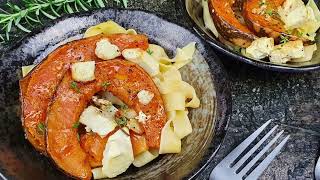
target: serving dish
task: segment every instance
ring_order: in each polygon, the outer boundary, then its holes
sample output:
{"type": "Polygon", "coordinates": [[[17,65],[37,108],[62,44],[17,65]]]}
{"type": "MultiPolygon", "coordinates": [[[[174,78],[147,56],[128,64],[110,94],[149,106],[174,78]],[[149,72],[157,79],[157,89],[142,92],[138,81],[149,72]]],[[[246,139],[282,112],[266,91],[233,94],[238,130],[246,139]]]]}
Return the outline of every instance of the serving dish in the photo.
{"type": "MultiPolygon", "coordinates": [[[[275,71],[294,72],[304,72],[309,71],[316,70],[320,69],[320,52],[319,48],[315,52],[311,61],[302,63],[280,64],[269,62],[262,60],[255,60],[242,55],[241,53],[230,49],[225,44],[221,42],[205,27],[203,19],[203,11],[202,7],[201,0],[182,0],[186,10],[186,14],[190,19],[196,32],[213,47],[217,50],[231,57],[236,60],[240,61],[262,68],[275,71]]],[[[319,45],[320,39],[320,35],[318,31],[316,38],[316,44],[319,45]]],[[[319,2],[320,1],[316,0],[317,4],[319,8],[319,2]]]]}
{"type": "Polygon", "coordinates": [[[0,160],[1,173],[9,179],[13,178],[18,179],[28,179],[32,178],[43,179],[62,179],[67,178],[64,174],[57,170],[49,160],[43,156],[38,154],[24,138],[23,132],[19,118],[20,114],[19,96],[19,88],[18,81],[21,77],[21,67],[27,65],[39,63],[51,52],[61,45],[73,40],[82,38],[82,34],[86,28],[107,20],[112,20],[127,28],[135,28],[138,32],[146,34],[151,40],[151,41],[162,46],[167,50],[171,55],[177,47],[181,47],[192,41],[197,42],[198,55],[193,62],[182,70],[183,78],[195,87],[198,94],[203,105],[197,110],[191,111],[189,116],[194,129],[193,133],[182,142],[183,146],[182,154],[161,156],[155,162],[142,168],[138,169],[132,167],[124,174],[118,177],[119,179],[134,178],[138,178],[150,179],[154,177],[166,178],[193,178],[212,160],[223,139],[230,116],[231,101],[230,92],[226,76],[215,54],[211,51],[207,50],[209,47],[193,34],[185,29],[146,12],[136,11],[109,9],[71,16],[55,21],[52,26],[48,26],[40,31],[29,36],[21,42],[12,46],[8,52],[3,53],[0,69],[1,75],[1,84],[2,90],[0,96],[2,104],[0,104],[2,121],[3,125],[0,129],[1,139],[0,149],[2,153],[0,160]]]}

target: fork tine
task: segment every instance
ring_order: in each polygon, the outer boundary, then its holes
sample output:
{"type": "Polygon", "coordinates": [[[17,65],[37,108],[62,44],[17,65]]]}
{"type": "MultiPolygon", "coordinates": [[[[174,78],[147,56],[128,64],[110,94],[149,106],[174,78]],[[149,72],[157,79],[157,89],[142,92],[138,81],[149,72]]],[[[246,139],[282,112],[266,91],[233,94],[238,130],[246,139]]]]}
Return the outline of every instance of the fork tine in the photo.
{"type": "Polygon", "coordinates": [[[279,126],[277,125],[271,129],[257,144],[238,161],[238,162],[231,168],[235,171],[240,168],[241,165],[256,151],[269,137],[276,129],[279,126]]]}
{"type": "Polygon", "coordinates": [[[261,151],[244,167],[238,174],[239,175],[242,177],[247,173],[250,169],[266,152],[278,139],[283,133],[284,132],[283,130],[277,134],[261,151]]]}
{"type": "Polygon", "coordinates": [[[263,160],[247,177],[246,180],[254,180],[258,179],[258,178],[269,165],[272,161],[279,153],[288,140],[290,136],[289,134],[285,139],[283,139],[281,143],[263,160]]]}
{"type": "Polygon", "coordinates": [[[221,161],[224,163],[231,164],[246,148],[250,145],[263,130],[270,124],[271,120],[269,120],[259,128],[247,138],[239,145],[225,157],[226,158],[221,161]]]}

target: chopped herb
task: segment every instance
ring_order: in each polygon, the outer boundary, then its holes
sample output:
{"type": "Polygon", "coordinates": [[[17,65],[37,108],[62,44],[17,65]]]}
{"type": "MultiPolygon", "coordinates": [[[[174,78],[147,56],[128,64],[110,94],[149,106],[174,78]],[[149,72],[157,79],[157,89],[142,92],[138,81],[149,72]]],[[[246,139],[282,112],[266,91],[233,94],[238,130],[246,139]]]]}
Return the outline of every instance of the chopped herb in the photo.
{"type": "Polygon", "coordinates": [[[75,90],[75,91],[79,93],[80,91],[79,87],[78,86],[77,82],[73,81],[72,81],[70,85],[71,88],[75,90]]]}
{"type": "Polygon", "coordinates": [[[79,121],[78,121],[74,123],[72,127],[72,128],[77,129],[79,127],[80,123],[79,121]]]}
{"type": "Polygon", "coordinates": [[[44,134],[46,129],[45,130],[45,126],[41,121],[39,124],[38,122],[37,128],[38,132],[42,134],[44,134]]]}
{"type": "Polygon", "coordinates": [[[104,82],[100,85],[105,89],[112,83],[106,82],[104,82]]]}
{"type": "Polygon", "coordinates": [[[128,119],[124,117],[121,117],[116,119],[116,124],[117,122],[118,126],[123,127],[127,125],[128,119]]]}
{"type": "Polygon", "coordinates": [[[299,29],[297,35],[298,33],[298,37],[301,37],[305,34],[301,31],[299,29]]]}
{"type": "Polygon", "coordinates": [[[150,55],[154,54],[153,53],[153,51],[149,49],[148,48],[146,52],[150,55]]]}
{"type": "Polygon", "coordinates": [[[77,133],[77,137],[78,141],[80,141],[80,137],[79,133],[77,133]]]}
{"type": "Polygon", "coordinates": [[[267,10],[266,9],[265,13],[270,16],[272,16],[274,13],[275,12],[271,9],[267,10]]]}
{"type": "Polygon", "coordinates": [[[280,43],[283,44],[289,42],[289,38],[288,37],[284,35],[280,35],[280,43]]]}

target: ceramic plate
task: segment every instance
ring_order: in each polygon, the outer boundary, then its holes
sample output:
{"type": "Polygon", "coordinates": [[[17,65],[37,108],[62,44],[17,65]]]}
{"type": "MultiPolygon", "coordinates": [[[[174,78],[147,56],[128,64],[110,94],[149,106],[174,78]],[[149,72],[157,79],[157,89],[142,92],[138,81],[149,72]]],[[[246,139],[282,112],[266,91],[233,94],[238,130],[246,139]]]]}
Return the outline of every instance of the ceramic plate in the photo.
{"type": "Polygon", "coordinates": [[[21,77],[21,67],[25,65],[38,64],[51,52],[58,47],[70,41],[82,38],[82,34],[88,27],[110,19],[127,28],[133,28],[149,37],[151,42],[158,44],[165,48],[169,54],[173,55],[177,47],[181,47],[193,41],[197,42],[197,52],[192,63],[182,69],[183,79],[195,87],[197,93],[201,100],[201,107],[190,111],[189,116],[193,126],[193,133],[182,141],[182,153],[161,156],[153,162],[141,168],[130,167],[128,171],[116,178],[121,179],[151,179],[155,178],[168,179],[194,178],[211,161],[223,140],[231,109],[231,97],[226,75],[216,56],[203,41],[186,29],[146,12],[130,10],[121,10],[109,9],[71,16],[60,19],[26,38],[22,41],[12,46],[9,51],[3,53],[0,62],[0,124],[0,172],[8,179],[67,179],[68,177],[61,173],[50,160],[36,151],[25,138],[20,119],[19,86],[18,82],[21,77]]]}

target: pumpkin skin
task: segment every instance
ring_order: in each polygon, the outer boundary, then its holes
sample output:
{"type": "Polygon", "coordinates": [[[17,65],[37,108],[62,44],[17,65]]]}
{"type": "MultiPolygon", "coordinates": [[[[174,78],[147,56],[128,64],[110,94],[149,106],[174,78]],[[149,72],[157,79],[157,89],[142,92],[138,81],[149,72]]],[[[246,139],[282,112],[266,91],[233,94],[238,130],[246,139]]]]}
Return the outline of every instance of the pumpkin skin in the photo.
{"type": "Polygon", "coordinates": [[[209,9],[214,22],[220,36],[227,41],[228,41],[237,46],[244,47],[244,48],[249,46],[256,37],[252,31],[243,23],[237,18],[233,9],[234,6],[237,6],[236,8],[240,10],[243,8],[239,7],[238,6],[241,6],[242,2],[238,0],[238,1],[229,0],[225,1],[217,0],[209,0],[209,9]]]}
{"type": "Polygon", "coordinates": [[[48,106],[51,102],[55,92],[64,75],[72,63],[82,61],[94,61],[98,62],[101,61],[95,54],[96,42],[104,38],[108,38],[111,43],[117,45],[122,50],[126,48],[140,48],[144,50],[148,49],[148,37],[140,35],[114,34],[109,36],[103,35],[99,35],[92,37],[71,42],[58,48],[53,52],[40,64],[25,77],[20,82],[20,96],[22,112],[21,120],[24,128],[26,137],[35,148],[43,154],[46,154],[46,150],[45,133],[39,133],[37,127],[39,123],[45,124],[48,106]]]}

